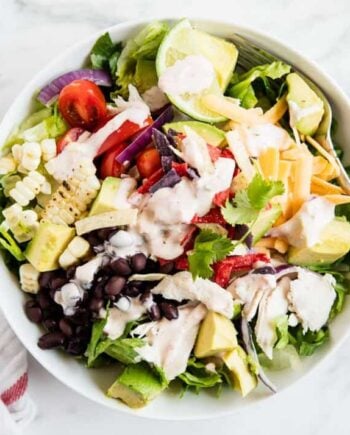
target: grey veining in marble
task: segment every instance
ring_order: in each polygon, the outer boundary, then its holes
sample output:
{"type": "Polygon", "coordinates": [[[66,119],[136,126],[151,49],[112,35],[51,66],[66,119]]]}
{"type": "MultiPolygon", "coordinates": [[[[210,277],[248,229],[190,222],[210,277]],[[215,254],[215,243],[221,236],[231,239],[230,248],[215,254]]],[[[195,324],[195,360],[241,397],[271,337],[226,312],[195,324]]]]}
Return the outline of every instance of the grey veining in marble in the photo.
{"type": "MultiPolygon", "coordinates": [[[[166,16],[186,16],[222,18],[255,27],[260,30],[267,31],[319,63],[350,95],[350,0],[175,0],[0,0],[0,118],[6,111],[8,106],[25,83],[57,53],[79,40],[98,30],[127,19],[166,16]]],[[[71,435],[75,434],[94,435],[98,433],[136,433],[149,434],[166,433],[170,435],[199,433],[208,435],[214,432],[218,434],[291,435],[342,435],[349,434],[350,384],[350,339],[319,370],[270,401],[229,418],[195,423],[179,423],[153,422],[120,415],[80,397],[59,383],[32,359],[30,364],[31,392],[38,405],[39,413],[37,418],[24,435],[71,435]]]]}

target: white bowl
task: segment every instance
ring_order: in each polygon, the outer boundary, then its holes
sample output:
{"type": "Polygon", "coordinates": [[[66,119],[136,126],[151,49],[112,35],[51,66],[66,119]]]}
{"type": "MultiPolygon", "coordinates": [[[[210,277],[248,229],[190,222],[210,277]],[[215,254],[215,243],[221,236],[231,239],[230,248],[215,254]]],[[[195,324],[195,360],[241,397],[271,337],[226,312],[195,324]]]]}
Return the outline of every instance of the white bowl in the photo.
{"type": "MultiPolygon", "coordinates": [[[[118,401],[106,397],[104,393],[114,379],[115,369],[87,369],[73,358],[66,356],[61,351],[43,351],[37,347],[37,341],[42,332],[38,326],[29,322],[24,313],[23,306],[26,296],[20,291],[17,281],[8,271],[1,260],[0,268],[2,284],[0,288],[0,300],[1,306],[12,328],[31,354],[54,376],[68,386],[89,399],[119,411],[148,418],[176,420],[209,418],[232,414],[244,407],[267,399],[271,395],[261,386],[247,398],[243,399],[230,389],[226,389],[219,399],[213,395],[204,392],[197,396],[188,392],[181,400],[172,393],[164,393],[147,407],[136,411],[129,408],[118,401]]],[[[222,37],[229,38],[234,32],[247,37],[287,61],[312,79],[324,90],[330,101],[339,124],[337,139],[340,144],[346,145],[346,138],[350,138],[350,101],[331,78],[326,75],[317,65],[275,39],[251,29],[227,22],[195,19],[191,21],[199,28],[222,37]]],[[[6,114],[0,126],[0,144],[4,143],[11,130],[16,126],[30,113],[34,93],[52,79],[65,72],[81,67],[95,40],[102,32],[98,33],[61,54],[38,74],[19,95],[6,114]]],[[[312,357],[305,359],[300,370],[274,373],[271,377],[281,391],[311,371],[345,339],[349,332],[350,303],[344,310],[331,324],[331,341],[312,357]]],[[[115,41],[126,40],[137,32],[147,22],[139,21],[120,24],[107,29],[115,41]]],[[[350,157],[350,146],[345,150],[350,157]]]]}

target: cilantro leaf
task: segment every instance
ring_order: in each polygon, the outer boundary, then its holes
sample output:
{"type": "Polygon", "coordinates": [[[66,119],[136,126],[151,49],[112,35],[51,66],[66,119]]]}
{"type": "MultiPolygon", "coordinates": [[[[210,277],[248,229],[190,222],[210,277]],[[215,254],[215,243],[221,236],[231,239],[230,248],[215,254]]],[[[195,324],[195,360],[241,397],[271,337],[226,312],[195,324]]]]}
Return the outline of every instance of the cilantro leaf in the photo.
{"type": "Polygon", "coordinates": [[[265,208],[268,203],[274,196],[284,194],[284,186],[282,182],[278,181],[264,180],[260,174],[256,174],[253,179],[248,186],[247,190],[247,194],[251,207],[258,210],[265,208]]]}
{"type": "Polygon", "coordinates": [[[235,207],[228,201],[225,206],[221,208],[221,213],[226,221],[233,226],[237,224],[246,224],[252,222],[257,217],[258,211],[253,209],[248,200],[247,192],[242,190],[237,193],[234,203],[235,207]]]}
{"type": "Polygon", "coordinates": [[[212,277],[213,271],[211,265],[215,262],[219,261],[228,255],[232,251],[234,244],[231,240],[224,236],[208,230],[202,230],[196,238],[195,240],[193,252],[188,256],[190,270],[194,279],[197,277],[208,278],[212,277]]]}

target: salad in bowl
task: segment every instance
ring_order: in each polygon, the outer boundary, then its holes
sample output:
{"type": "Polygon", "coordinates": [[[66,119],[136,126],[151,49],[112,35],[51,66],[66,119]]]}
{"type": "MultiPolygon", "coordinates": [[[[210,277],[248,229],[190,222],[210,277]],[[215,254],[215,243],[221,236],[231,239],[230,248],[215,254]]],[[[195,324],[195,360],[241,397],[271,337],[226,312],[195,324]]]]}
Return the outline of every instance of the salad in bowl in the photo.
{"type": "Polygon", "coordinates": [[[29,321],[39,324],[42,332],[37,344],[44,352],[57,348],[86,366],[86,370],[115,370],[114,380],[105,393],[133,408],[143,407],[168,388],[191,391],[233,389],[232,394],[248,395],[261,383],[272,393],[279,387],[270,381],[266,371],[295,367],[330,339],[331,321],[342,309],[348,289],[349,266],[346,257],[350,249],[349,196],[337,179],[341,176],[338,162],[317,137],[325,115],[325,104],[308,80],[286,63],[276,60],[247,69],[241,65],[239,48],[233,41],[200,31],[187,18],[171,26],[165,22],[152,22],[128,40],[114,42],[107,32],[94,43],[87,61],[80,70],[68,71],[48,83],[37,93],[35,108],[7,139],[0,159],[1,207],[0,242],[5,263],[18,277],[21,288],[28,296],[24,309],[29,321]]]}

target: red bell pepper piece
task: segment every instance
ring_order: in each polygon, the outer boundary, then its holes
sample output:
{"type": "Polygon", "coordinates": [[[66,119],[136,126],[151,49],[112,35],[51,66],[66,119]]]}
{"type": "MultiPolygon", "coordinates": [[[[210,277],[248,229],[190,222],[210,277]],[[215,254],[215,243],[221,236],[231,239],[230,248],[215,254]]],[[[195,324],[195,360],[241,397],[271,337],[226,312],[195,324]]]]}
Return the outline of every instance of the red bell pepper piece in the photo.
{"type": "Polygon", "coordinates": [[[214,264],[214,281],[221,286],[225,288],[228,284],[232,273],[239,271],[250,270],[257,261],[269,262],[268,258],[265,254],[261,253],[254,253],[241,256],[230,256],[214,264]]]}
{"type": "Polygon", "coordinates": [[[211,159],[213,163],[214,162],[217,161],[221,156],[222,154],[221,149],[217,147],[207,144],[208,151],[211,159]]]}
{"type": "Polygon", "coordinates": [[[199,223],[214,223],[222,225],[226,225],[226,221],[223,217],[219,208],[212,208],[207,214],[201,217],[195,215],[191,222],[192,223],[194,224],[199,223]]]}
{"type": "Polygon", "coordinates": [[[213,201],[213,204],[219,207],[224,206],[226,202],[231,196],[232,193],[230,188],[228,188],[224,190],[215,194],[213,201]]]}
{"type": "Polygon", "coordinates": [[[185,163],[172,162],[172,169],[175,169],[177,173],[180,177],[185,176],[187,175],[188,165],[189,164],[185,163]]]}
{"type": "Polygon", "coordinates": [[[187,255],[183,254],[175,260],[175,268],[179,270],[188,270],[189,268],[189,264],[187,255]]]}
{"type": "Polygon", "coordinates": [[[225,148],[222,150],[221,151],[221,157],[224,158],[229,158],[234,159],[234,155],[233,154],[230,150],[231,149],[225,148]]]}
{"type": "Polygon", "coordinates": [[[155,172],[148,178],[143,180],[143,184],[137,189],[137,192],[143,194],[148,192],[151,186],[161,179],[163,177],[164,173],[163,169],[161,168],[155,172]]]}
{"type": "Polygon", "coordinates": [[[150,117],[146,119],[143,127],[140,127],[139,125],[128,120],[123,123],[116,131],[112,132],[102,144],[98,151],[97,156],[98,156],[104,153],[115,146],[125,141],[133,136],[141,130],[153,122],[152,118],[150,117]]]}

